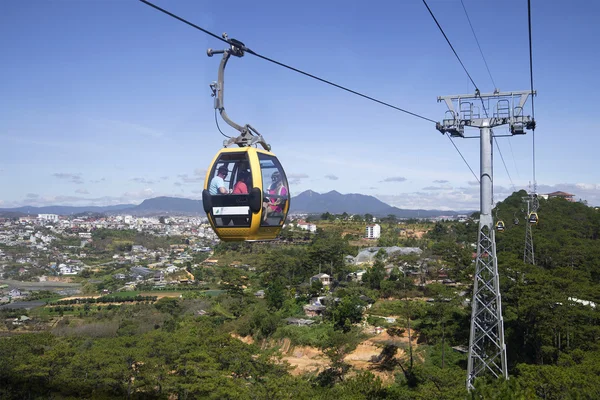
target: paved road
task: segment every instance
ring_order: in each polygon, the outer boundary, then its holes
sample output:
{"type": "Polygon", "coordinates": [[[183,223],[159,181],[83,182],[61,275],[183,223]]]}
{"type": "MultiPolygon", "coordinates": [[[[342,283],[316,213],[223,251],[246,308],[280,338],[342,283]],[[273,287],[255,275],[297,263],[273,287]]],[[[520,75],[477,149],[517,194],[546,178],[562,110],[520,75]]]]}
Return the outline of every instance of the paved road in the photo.
{"type": "Polygon", "coordinates": [[[35,282],[30,282],[11,280],[0,280],[0,284],[6,284],[13,288],[17,288],[29,290],[42,290],[55,289],[80,288],[82,284],[78,283],[54,282],[55,281],[35,282]]]}

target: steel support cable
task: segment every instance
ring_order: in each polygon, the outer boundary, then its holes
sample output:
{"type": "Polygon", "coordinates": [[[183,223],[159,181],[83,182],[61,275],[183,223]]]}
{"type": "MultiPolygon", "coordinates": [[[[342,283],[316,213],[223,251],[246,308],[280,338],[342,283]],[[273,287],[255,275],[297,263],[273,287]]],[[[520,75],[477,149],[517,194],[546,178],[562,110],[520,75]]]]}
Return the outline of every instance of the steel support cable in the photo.
{"type": "MultiPolygon", "coordinates": [[[[529,44],[530,78],[531,94],[532,114],[532,118],[535,123],[534,97],[533,90],[534,90],[533,75],[532,38],[531,10],[531,0],[528,0],[527,4],[528,8],[528,24],[529,44]]],[[[535,154],[535,124],[532,130],[532,142],[533,174],[534,192],[538,191],[537,190],[536,171],[535,154]]]]}
{"type": "MultiPolygon", "coordinates": [[[[469,24],[475,40],[485,65],[490,78],[496,90],[497,87],[494,80],[486,60],[479,42],[470,19],[463,0],[461,0],[461,4],[469,24]]],[[[513,182],[504,159],[501,149],[497,140],[494,135],[494,140],[498,149],[503,164],[512,186],[515,191],[515,186],[513,182]]],[[[485,114],[488,119],[489,116],[482,98],[480,97],[485,114]]],[[[513,153],[513,160],[515,167],[518,175],[518,169],[515,162],[513,153]]],[[[512,145],[511,147],[511,155],[512,153],[512,145]]],[[[509,143],[510,146],[510,140],[509,143]]]]}
{"type": "Polygon", "coordinates": [[[512,187],[514,192],[516,189],[516,188],[509,172],[502,153],[498,142],[495,136],[493,136],[493,132],[492,130],[492,135],[494,139],[494,143],[495,142],[503,164],[506,172],[508,176],[512,187]]]}
{"type": "Polygon", "coordinates": [[[459,154],[462,159],[469,169],[479,184],[481,182],[462,154],[456,145],[451,137],[447,132],[446,135],[449,139],[456,150],[459,154]]]}
{"type": "Polygon", "coordinates": [[[472,32],[477,44],[485,65],[490,78],[496,90],[497,87],[490,71],[489,67],[485,58],[479,42],[476,35],[472,24],[468,14],[465,6],[463,0],[461,0],[461,3],[467,19],[469,23],[472,32]]]}
{"type": "MultiPolygon", "coordinates": [[[[509,143],[509,147],[511,152],[511,154],[517,175],[518,179],[520,179],[520,175],[517,167],[516,160],[514,156],[514,153],[512,147],[510,139],[508,142],[509,143]]],[[[513,135],[508,135],[511,136],[513,135]]]]}
{"type": "MultiPolygon", "coordinates": [[[[437,121],[420,115],[401,108],[356,91],[306,72],[283,63],[262,55],[244,46],[242,50],[264,60],[288,69],[327,84],[377,103],[416,117],[436,124],[437,121]]],[[[182,22],[224,42],[231,45],[229,41],[207,30],[153,4],[145,0],[139,0],[142,2],[182,22]]]]}
{"type": "MultiPolygon", "coordinates": [[[[475,88],[476,93],[480,93],[478,87],[474,81],[460,58],[454,48],[449,39],[430,8],[425,0],[422,0],[436,24],[461,65],[475,88]]],[[[508,170],[498,143],[495,137],[493,137],[499,152],[505,169],[514,189],[514,184],[508,170]]],[[[482,98],[479,97],[482,104],[483,110],[485,113],[487,118],[490,118],[484,102],[482,98]]],[[[470,26],[473,31],[474,36],[475,34],[472,25],[470,26]]],[[[479,42],[475,36],[478,45],[479,47],[479,42]]],[[[480,48],[481,53],[483,58],[483,53],[480,48]]],[[[493,80],[490,72],[490,78],[493,80]]],[[[469,25],[471,23],[469,19],[469,25]]],[[[455,148],[458,150],[455,144],[455,148]]],[[[471,168],[469,167],[471,170],[473,172],[471,168]]],[[[487,68],[487,61],[486,66],[487,68]]],[[[489,74],[489,67],[488,72],[489,74]]],[[[464,3],[463,6],[464,9],[464,3]]],[[[465,11],[466,14],[466,8],[465,11]]],[[[468,13],[467,16],[468,19],[468,13]]],[[[485,57],[484,60],[485,63],[485,57]]]]}
{"type": "MultiPolygon", "coordinates": [[[[437,123],[437,121],[406,110],[345,87],[290,66],[260,54],[248,48],[244,47],[244,51],[266,61],[270,62],[306,76],[356,95],[367,99],[377,103],[419,118],[433,123],[437,123]]],[[[182,22],[207,34],[221,41],[231,45],[229,41],[203,28],[184,19],[145,0],[140,0],[141,2],[150,6],[157,10],[162,12],[182,22]]],[[[479,180],[466,160],[450,136],[448,137],[458,153],[478,182],[479,180]]],[[[471,80],[476,87],[472,79],[471,80]]]]}
{"type": "Polygon", "coordinates": [[[479,91],[478,87],[475,83],[468,71],[449,40],[441,26],[434,15],[432,11],[425,0],[423,0],[424,5],[425,5],[436,24],[452,50],[454,54],[463,68],[477,92],[479,91]]]}

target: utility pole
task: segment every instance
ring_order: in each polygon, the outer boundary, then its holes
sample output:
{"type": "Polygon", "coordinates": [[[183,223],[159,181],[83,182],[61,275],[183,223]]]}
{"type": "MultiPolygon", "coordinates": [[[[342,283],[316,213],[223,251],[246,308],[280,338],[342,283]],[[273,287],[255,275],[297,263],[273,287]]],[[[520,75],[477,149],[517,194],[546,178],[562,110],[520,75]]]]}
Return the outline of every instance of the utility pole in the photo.
{"type": "Polygon", "coordinates": [[[497,262],[494,223],[492,214],[493,198],[493,128],[502,125],[509,125],[511,135],[525,135],[525,129],[534,129],[535,121],[528,116],[523,116],[523,107],[532,91],[481,93],[477,90],[475,94],[446,96],[438,97],[438,102],[444,101],[448,108],[442,123],[437,123],[436,127],[439,131],[452,137],[469,138],[480,138],[480,213],[476,265],[474,281],[467,375],[466,384],[468,390],[474,389],[474,379],[479,376],[488,375],[498,378],[508,379],[506,353],[497,262]],[[479,136],[464,136],[464,127],[479,128],[479,136]],[[483,116],[479,105],[483,106],[483,116]],[[491,115],[487,111],[494,111],[491,115]]]}

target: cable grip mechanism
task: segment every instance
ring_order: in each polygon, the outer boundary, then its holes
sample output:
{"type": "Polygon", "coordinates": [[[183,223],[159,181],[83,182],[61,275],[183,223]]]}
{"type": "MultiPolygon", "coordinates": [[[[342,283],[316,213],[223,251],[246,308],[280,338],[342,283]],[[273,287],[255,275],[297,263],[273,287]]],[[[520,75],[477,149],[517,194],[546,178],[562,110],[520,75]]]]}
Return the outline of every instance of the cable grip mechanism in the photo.
{"type": "Polygon", "coordinates": [[[242,42],[228,37],[226,33],[223,33],[222,36],[231,47],[223,50],[216,50],[209,48],[206,54],[210,57],[216,54],[223,54],[218,72],[218,81],[210,84],[212,93],[211,97],[215,97],[214,108],[219,111],[220,115],[226,123],[238,131],[241,135],[229,139],[223,142],[224,147],[235,144],[241,147],[249,146],[260,144],[265,150],[270,151],[271,147],[257,130],[248,124],[242,126],[236,123],[229,118],[225,110],[224,103],[224,70],[231,55],[242,58],[248,49],[242,42]]]}

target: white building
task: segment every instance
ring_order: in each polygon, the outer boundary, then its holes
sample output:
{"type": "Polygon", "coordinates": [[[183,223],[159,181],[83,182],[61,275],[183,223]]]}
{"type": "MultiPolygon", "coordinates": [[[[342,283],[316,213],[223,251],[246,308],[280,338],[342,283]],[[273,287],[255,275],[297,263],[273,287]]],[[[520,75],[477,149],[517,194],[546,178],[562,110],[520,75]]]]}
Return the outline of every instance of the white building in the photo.
{"type": "Polygon", "coordinates": [[[306,230],[310,232],[316,232],[317,228],[318,227],[314,224],[306,223],[302,222],[298,222],[297,225],[298,228],[304,230],[306,230]]]}
{"type": "Polygon", "coordinates": [[[55,214],[38,214],[38,217],[36,217],[40,220],[47,221],[56,222],[59,220],[59,216],[55,214]]]}
{"type": "Polygon", "coordinates": [[[365,237],[371,239],[376,239],[380,237],[381,233],[381,228],[379,224],[375,224],[373,225],[367,225],[366,229],[366,233],[365,237]]]}

